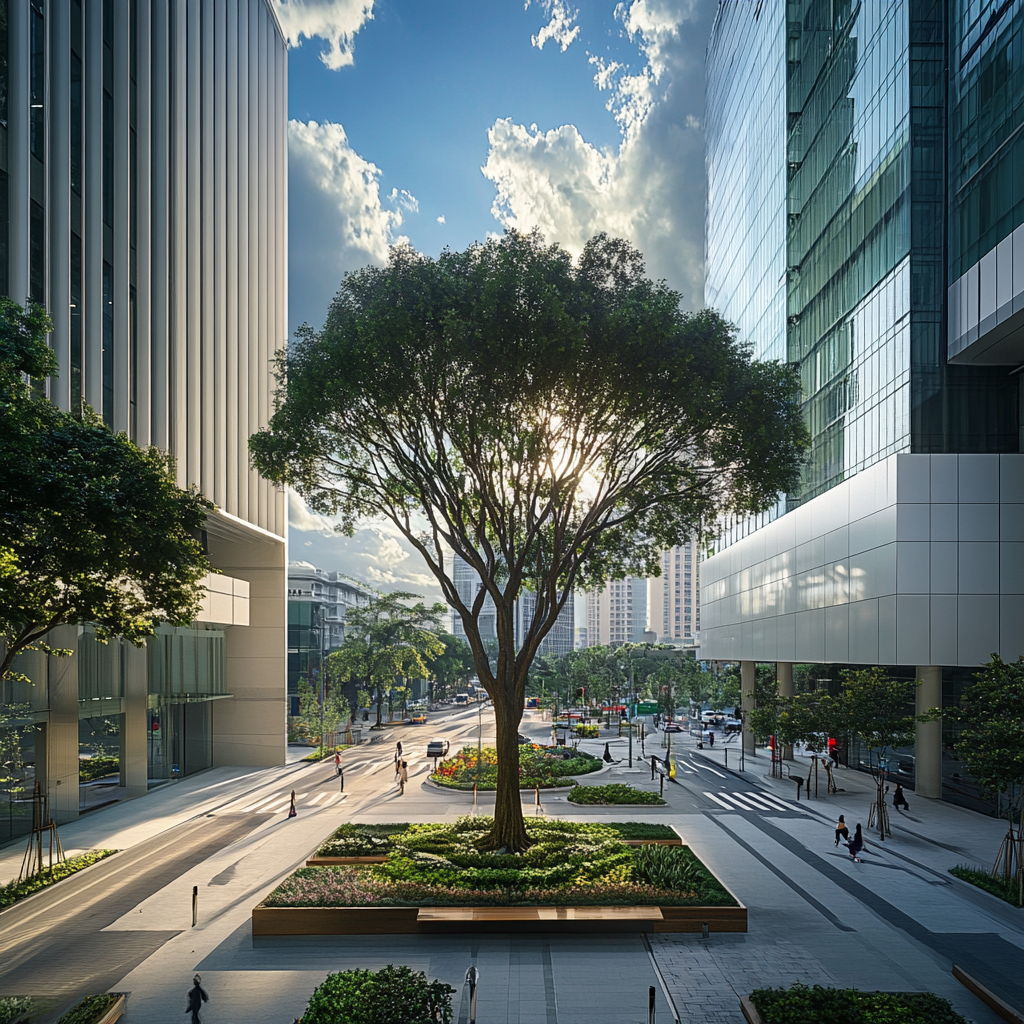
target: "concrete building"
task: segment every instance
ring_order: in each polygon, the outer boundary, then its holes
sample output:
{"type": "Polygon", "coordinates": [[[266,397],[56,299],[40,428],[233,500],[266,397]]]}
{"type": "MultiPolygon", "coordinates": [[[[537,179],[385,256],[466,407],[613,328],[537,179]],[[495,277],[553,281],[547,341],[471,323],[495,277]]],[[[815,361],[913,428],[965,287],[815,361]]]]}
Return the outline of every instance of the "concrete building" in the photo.
{"type": "Polygon", "coordinates": [[[587,646],[644,642],[648,616],[647,606],[648,594],[648,585],[646,580],[628,577],[620,580],[612,580],[600,591],[589,591],[584,594],[586,613],[587,646]]]}
{"type": "MultiPolygon", "coordinates": [[[[287,587],[288,620],[287,667],[289,714],[298,714],[298,680],[302,676],[318,689],[324,657],[341,646],[345,639],[346,616],[348,609],[366,604],[375,591],[335,572],[327,572],[302,561],[291,561],[288,566],[287,587]]],[[[355,683],[351,687],[350,704],[355,707],[354,699],[355,683]]]]}
{"type": "Polygon", "coordinates": [[[662,552],[661,577],[653,577],[647,580],[647,629],[656,635],[659,642],[694,645],[700,630],[699,550],[693,541],[662,552]]]}
{"type": "MultiPolygon", "coordinates": [[[[744,678],[752,682],[755,662],[777,662],[781,687],[791,686],[792,662],[880,665],[923,682],[916,694],[920,709],[952,703],[992,651],[1012,660],[1024,651],[1024,462],[1021,447],[1020,365],[1024,362],[1024,132],[1024,7],[1018,4],[765,0],[756,4],[720,3],[707,55],[707,302],[734,322],[759,357],[784,360],[800,368],[805,416],[814,444],[800,484],[765,516],[726,523],[713,555],[702,564],[701,657],[741,661],[744,678]]],[[[937,723],[919,726],[913,760],[918,795],[979,802],[949,755],[953,727],[937,723]]]]}
{"type": "MultiPolygon", "coordinates": [[[[0,291],[22,303],[30,298],[46,305],[55,323],[51,341],[61,367],[48,395],[64,410],[90,404],[111,427],[174,454],[180,485],[195,485],[219,507],[206,524],[204,540],[218,574],[209,578],[205,611],[187,630],[161,629],[145,649],[97,644],[89,626],[59,630],[49,641],[75,653],[69,658],[25,657],[22,667],[37,683],[25,693],[5,692],[4,700],[29,702],[35,730],[24,735],[22,786],[41,781],[58,822],[79,814],[79,751],[120,754],[119,796],[141,795],[153,784],[214,765],[272,765],[285,758],[285,508],[282,493],[248,468],[247,437],[268,422],[272,401],[271,356],[286,342],[287,126],[287,56],[284,38],[269,0],[161,2],[149,0],[3,0],[0,68],[0,291]]],[[[23,827],[14,793],[8,793],[8,833],[23,827]]]]}

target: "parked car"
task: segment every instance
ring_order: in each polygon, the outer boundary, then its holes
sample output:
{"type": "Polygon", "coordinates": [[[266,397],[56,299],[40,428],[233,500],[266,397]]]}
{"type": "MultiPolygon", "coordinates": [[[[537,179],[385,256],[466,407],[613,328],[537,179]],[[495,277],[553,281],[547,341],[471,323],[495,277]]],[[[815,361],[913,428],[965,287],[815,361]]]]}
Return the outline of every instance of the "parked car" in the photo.
{"type": "Polygon", "coordinates": [[[427,749],[427,757],[446,757],[450,745],[448,740],[440,739],[434,739],[428,742],[427,749]]]}
{"type": "Polygon", "coordinates": [[[418,711],[411,716],[410,721],[411,724],[426,724],[427,720],[426,714],[422,711],[418,711]]]}
{"type": "Polygon", "coordinates": [[[668,733],[680,733],[684,731],[682,727],[677,722],[668,722],[663,727],[663,732],[668,733]]]}

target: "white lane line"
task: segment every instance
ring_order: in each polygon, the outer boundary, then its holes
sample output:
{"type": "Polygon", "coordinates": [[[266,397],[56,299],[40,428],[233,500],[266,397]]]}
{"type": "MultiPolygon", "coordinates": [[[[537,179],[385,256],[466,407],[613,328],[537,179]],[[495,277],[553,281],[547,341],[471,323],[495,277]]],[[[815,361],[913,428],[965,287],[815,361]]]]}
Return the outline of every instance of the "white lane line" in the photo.
{"type": "Polygon", "coordinates": [[[691,760],[689,763],[694,767],[703,769],[709,771],[722,778],[727,778],[727,775],[705,764],[701,764],[691,760]]]}
{"type": "Polygon", "coordinates": [[[685,772],[689,774],[698,774],[688,767],[687,767],[685,763],[677,760],[676,765],[677,769],[685,772]]]}
{"type": "Polygon", "coordinates": [[[726,809],[731,811],[736,809],[734,807],[710,792],[703,792],[705,796],[726,809]]]}
{"type": "Polygon", "coordinates": [[[770,810],[774,809],[771,805],[766,802],[761,800],[759,796],[751,793],[743,793],[739,795],[740,799],[747,801],[759,810],[770,810]]]}
{"type": "Polygon", "coordinates": [[[752,801],[749,805],[743,796],[735,793],[722,794],[724,798],[735,803],[741,808],[745,810],[761,810],[762,808],[752,804],[752,801]]]}
{"type": "Polygon", "coordinates": [[[327,797],[329,795],[326,793],[320,793],[315,796],[309,801],[309,806],[314,806],[327,797]]]}
{"type": "Polygon", "coordinates": [[[280,795],[276,794],[271,797],[265,797],[258,800],[244,809],[246,811],[251,811],[264,810],[268,809],[270,805],[277,803],[280,799],[280,795]]]}

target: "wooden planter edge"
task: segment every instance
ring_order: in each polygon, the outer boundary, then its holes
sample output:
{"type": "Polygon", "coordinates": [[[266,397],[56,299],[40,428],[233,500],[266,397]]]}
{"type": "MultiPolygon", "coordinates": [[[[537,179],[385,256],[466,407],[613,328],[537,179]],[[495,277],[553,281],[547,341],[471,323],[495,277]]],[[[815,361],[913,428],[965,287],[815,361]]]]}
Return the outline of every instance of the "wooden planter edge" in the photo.
{"type": "Polygon", "coordinates": [[[96,1020],[95,1024],[114,1024],[125,1013],[125,993],[119,993],[118,998],[115,1002],[101,1017],[96,1020]]]}

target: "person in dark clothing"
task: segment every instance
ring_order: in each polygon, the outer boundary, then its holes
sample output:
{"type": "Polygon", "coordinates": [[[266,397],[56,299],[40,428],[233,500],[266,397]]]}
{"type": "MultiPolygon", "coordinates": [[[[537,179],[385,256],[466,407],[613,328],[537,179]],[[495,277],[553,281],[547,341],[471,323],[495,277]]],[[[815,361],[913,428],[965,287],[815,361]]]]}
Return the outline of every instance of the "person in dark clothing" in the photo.
{"type": "Polygon", "coordinates": [[[855,829],[855,833],[853,839],[846,844],[850,852],[851,858],[858,863],[862,860],[859,855],[863,848],[864,844],[862,832],[862,826],[859,822],[855,829]]]}
{"type": "Polygon", "coordinates": [[[712,749],[714,747],[715,735],[713,731],[709,729],[708,734],[708,739],[709,745],[712,749]]]}
{"type": "Polygon", "coordinates": [[[199,1011],[203,1003],[208,1001],[209,997],[201,985],[201,977],[197,974],[193,980],[193,987],[189,990],[187,998],[188,1000],[186,1013],[191,1013],[191,1024],[201,1024],[201,1020],[199,1016],[199,1011]]]}
{"type": "Polygon", "coordinates": [[[849,831],[845,821],[844,815],[840,815],[835,830],[835,846],[838,847],[841,838],[845,842],[849,842],[849,831]]]}
{"type": "Polygon", "coordinates": [[[893,804],[894,808],[898,809],[902,806],[905,810],[909,810],[909,805],[906,800],[902,786],[899,782],[897,782],[893,797],[893,804]]]}

